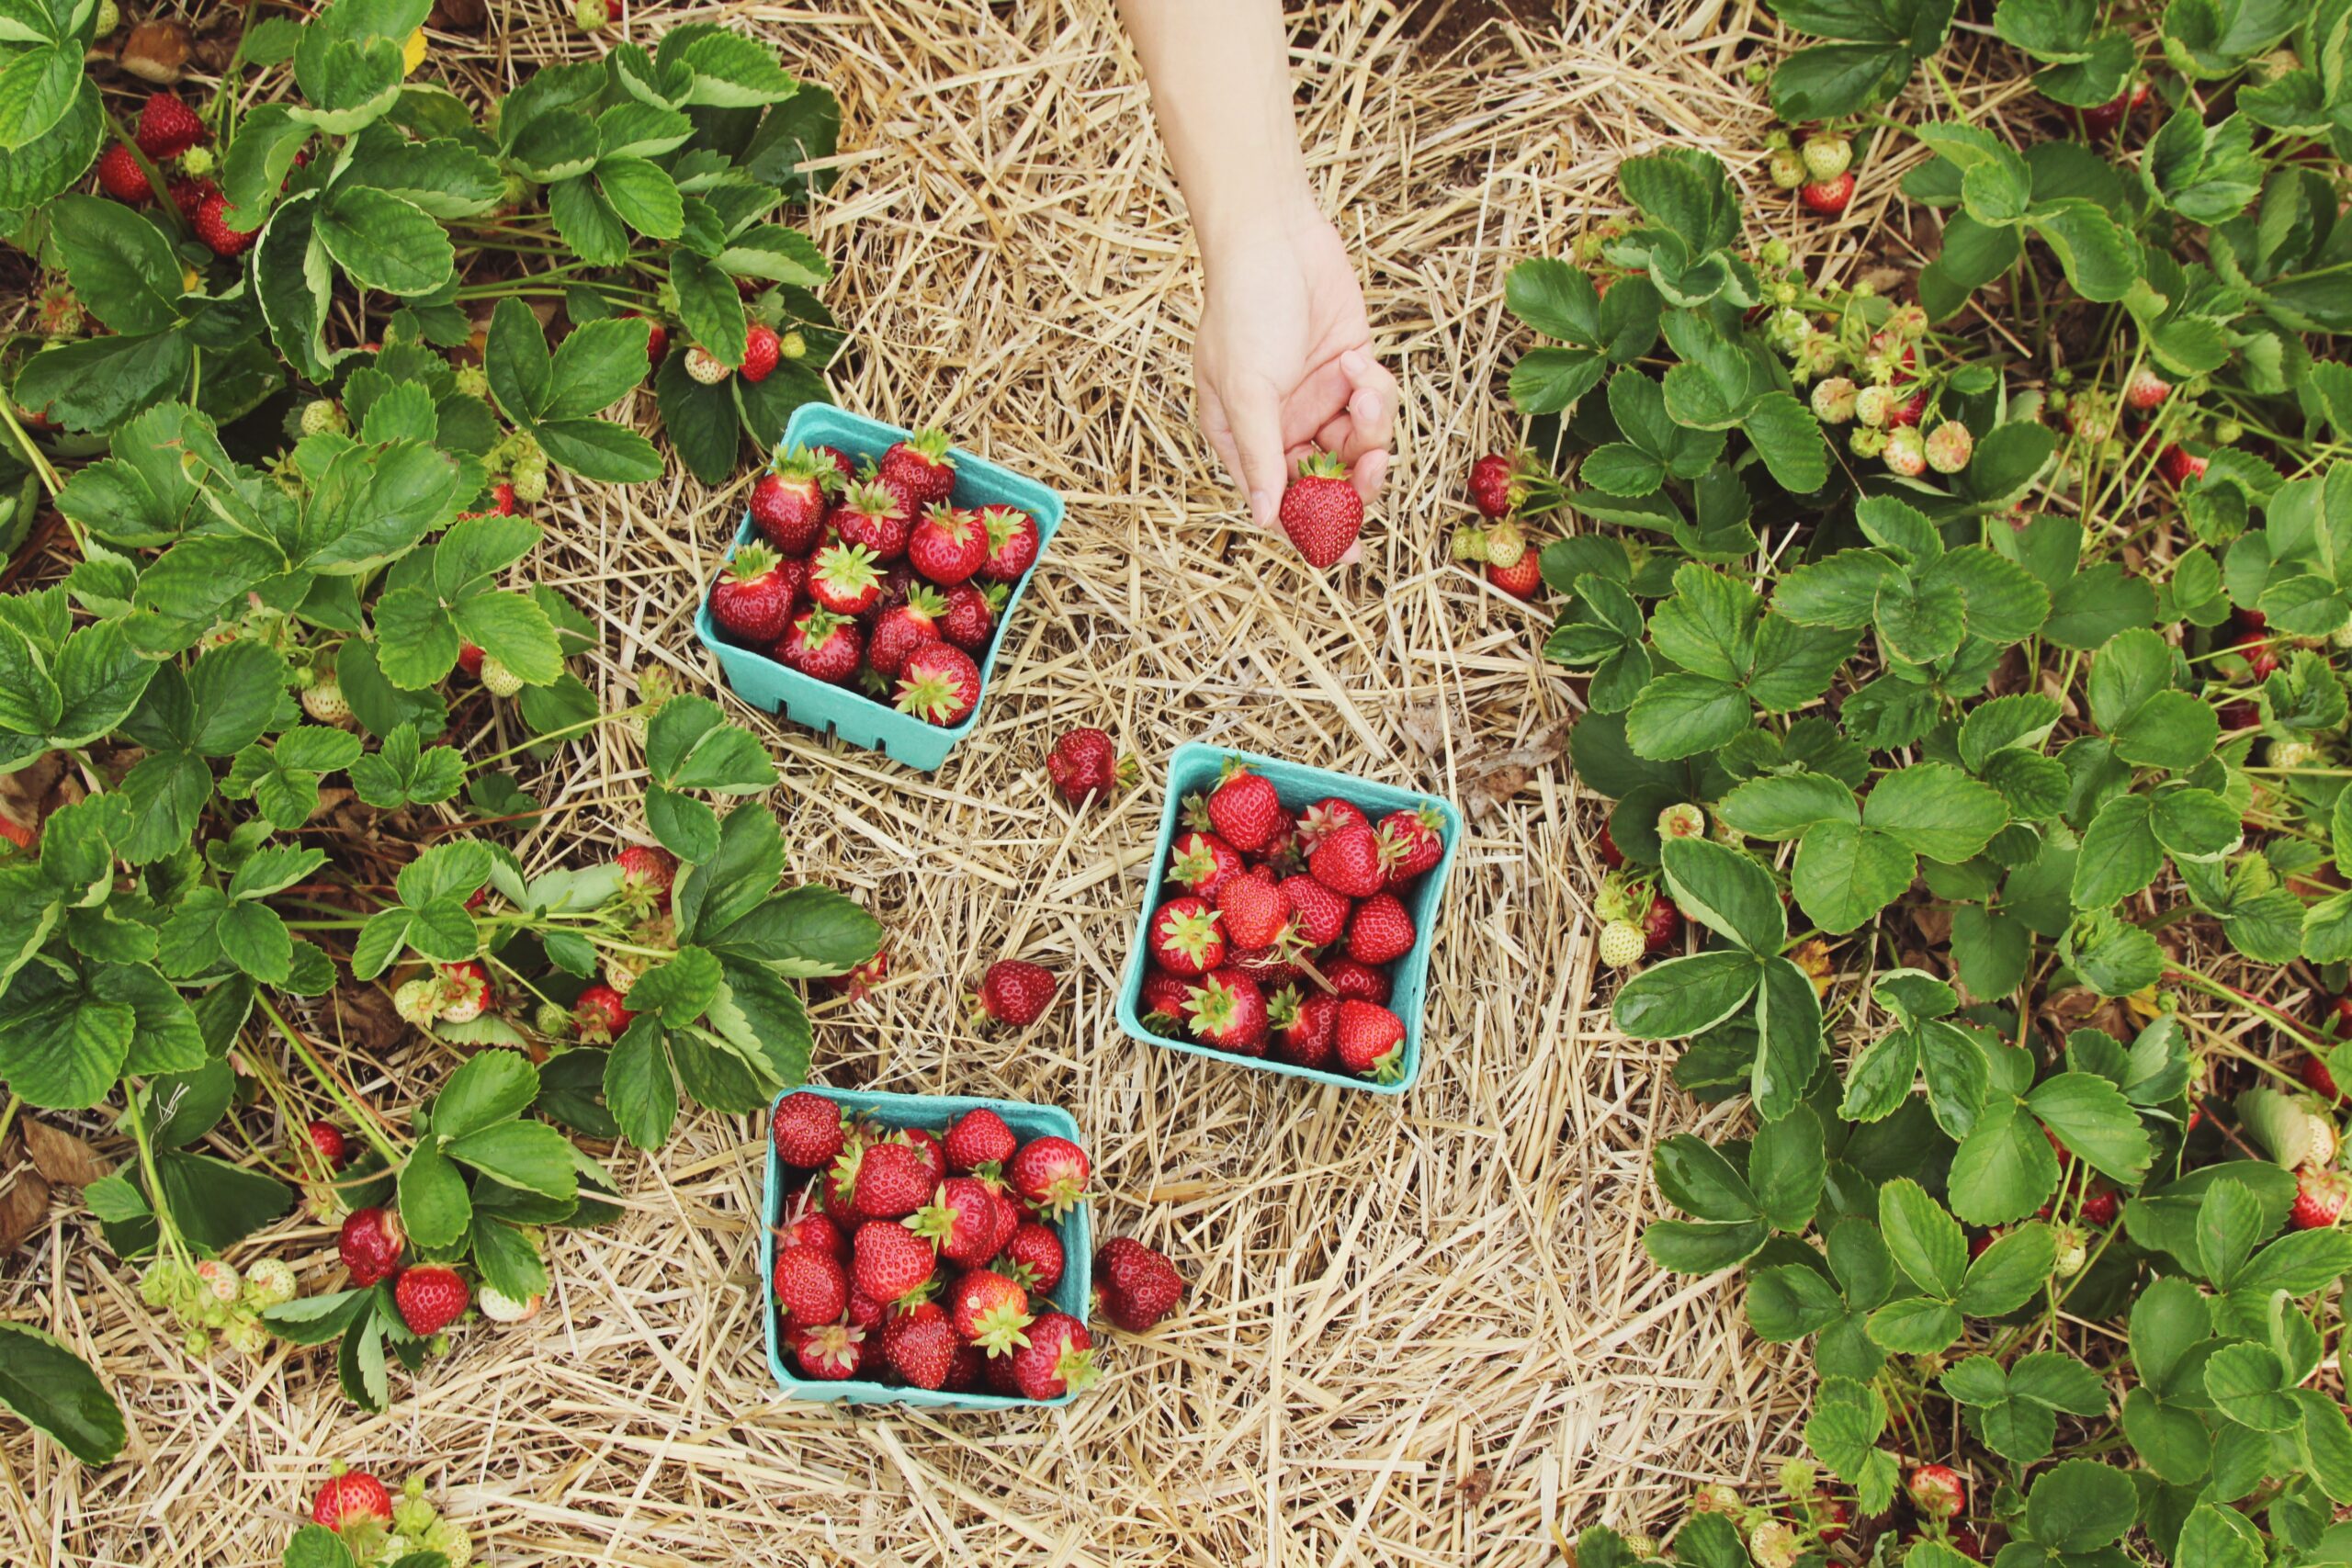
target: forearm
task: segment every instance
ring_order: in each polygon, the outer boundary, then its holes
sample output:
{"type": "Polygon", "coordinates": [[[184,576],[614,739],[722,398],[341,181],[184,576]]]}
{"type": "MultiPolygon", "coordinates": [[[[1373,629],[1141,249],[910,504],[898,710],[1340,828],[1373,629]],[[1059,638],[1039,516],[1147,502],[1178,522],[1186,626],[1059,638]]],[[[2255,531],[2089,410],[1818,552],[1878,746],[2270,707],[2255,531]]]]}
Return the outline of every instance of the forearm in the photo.
{"type": "Polygon", "coordinates": [[[1156,118],[1211,272],[1237,243],[1314,210],[1293,114],[1287,41],[1278,0],[1119,0],[1119,7],[1149,83],[1156,118]]]}

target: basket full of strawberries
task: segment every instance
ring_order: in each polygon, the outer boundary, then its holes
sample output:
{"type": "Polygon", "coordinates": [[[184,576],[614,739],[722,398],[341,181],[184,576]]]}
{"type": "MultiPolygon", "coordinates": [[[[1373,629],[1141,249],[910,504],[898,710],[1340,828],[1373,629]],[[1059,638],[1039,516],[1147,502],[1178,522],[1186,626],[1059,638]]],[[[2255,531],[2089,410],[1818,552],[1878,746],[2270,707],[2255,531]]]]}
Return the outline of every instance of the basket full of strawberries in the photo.
{"type": "Polygon", "coordinates": [[[1006,626],[1063,513],[1061,499],[1049,488],[949,446],[944,433],[905,430],[812,402],[795,411],[775,459],[756,482],[729,563],[707,592],[695,623],[698,638],[717,656],[731,687],[748,702],[923,770],[934,770],[974,725],[1006,626]]]}
{"type": "Polygon", "coordinates": [[[1434,929],[1462,825],[1451,803],[1340,773],[1199,744],[1186,744],[1171,756],[1151,891],[1144,900],[1117,1016],[1135,1039],[1326,1083],[1400,1095],[1420,1073],[1423,998],[1434,929]]]}

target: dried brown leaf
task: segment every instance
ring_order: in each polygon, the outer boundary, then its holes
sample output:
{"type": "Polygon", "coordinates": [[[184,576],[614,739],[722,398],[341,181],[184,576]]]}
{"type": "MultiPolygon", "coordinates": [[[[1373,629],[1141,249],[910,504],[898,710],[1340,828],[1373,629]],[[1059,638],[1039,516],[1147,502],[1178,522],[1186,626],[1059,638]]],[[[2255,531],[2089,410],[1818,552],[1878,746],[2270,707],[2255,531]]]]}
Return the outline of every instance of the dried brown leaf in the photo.
{"type": "Polygon", "coordinates": [[[111,1173],[113,1166],[79,1136],[28,1115],[21,1120],[26,1146],[33,1166],[53,1185],[85,1187],[111,1173]]]}

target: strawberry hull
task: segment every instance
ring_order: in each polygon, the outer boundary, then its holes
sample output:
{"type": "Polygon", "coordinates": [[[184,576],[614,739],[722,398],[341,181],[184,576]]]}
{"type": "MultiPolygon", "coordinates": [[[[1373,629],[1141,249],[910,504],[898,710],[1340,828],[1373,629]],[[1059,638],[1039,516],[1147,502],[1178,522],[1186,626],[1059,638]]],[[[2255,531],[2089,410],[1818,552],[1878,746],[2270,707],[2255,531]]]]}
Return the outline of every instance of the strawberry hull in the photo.
{"type": "MultiPolygon", "coordinates": [[[[801,1376],[791,1367],[773,1292],[777,1226],[781,1225],[799,1173],[777,1161],[773,1139],[762,1138],[766,1149],[759,1265],[763,1289],[763,1319],[767,1361],[777,1385],[792,1399],[854,1404],[901,1404],[953,1410],[1004,1410],[1067,1404],[1078,1396],[1069,1393],[1046,1402],[982,1392],[935,1391],[865,1379],[819,1381],[801,1376]]],[[[834,1089],[809,1084],[805,1089],[839,1104],[847,1112],[892,1128],[921,1127],[937,1134],[967,1111],[982,1108],[996,1111],[1022,1142],[1052,1135],[1087,1147],[1073,1116],[1057,1107],[969,1097],[911,1095],[834,1089]]],[[[1060,1311],[1083,1323],[1091,1318],[1092,1241],[1089,1201],[1083,1198],[1057,1222],[1047,1222],[1061,1240],[1066,1260],[1063,1275],[1051,1292],[1042,1293],[1060,1311]]]]}
{"type": "MultiPolygon", "coordinates": [[[[985,649],[974,655],[980,670],[981,697],[960,725],[937,727],[850,688],[833,685],[790,669],[763,651],[728,642],[712,620],[707,586],[695,621],[696,637],[717,658],[732,691],[752,705],[928,773],[940,767],[955,746],[979,724],[996,660],[1021,601],[1063,518],[1064,504],[1057,493],[1040,483],[956,448],[956,505],[972,508],[997,502],[1020,507],[1036,521],[1040,540],[1038,558],[1013,586],[985,649]]],[[[879,457],[910,432],[824,404],[804,403],[792,415],[779,448],[831,446],[858,459],[879,457]]],[[[733,549],[758,539],[747,510],[733,549]]]]}
{"type": "Polygon", "coordinates": [[[1430,960],[1446,882],[1463,833],[1460,814],[1450,800],[1295,762],[1197,743],[1178,747],[1169,761],[1161,824],[1118,1003],[1117,1015],[1122,1030],[1133,1039],[1234,1065],[1383,1095],[1401,1095],[1417,1081],[1422,1066],[1422,1018],[1430,960]],[[1388,968],[1392,990],[1388,1005],[1406,1028],[1402,1072],[1387,1084],[1340,1071],[1302,1067],[1268,1057],[1249,1057],[1155,1032],[1143,1022],[1140,997],[1148,962],[1148,936],[1152,915],[1169,890],[1161,881],[1187,795],[1210,791],[1228,758],[1238,758],[1272,784],[1283,806],[1294,811],[1334,795],[1356,805],[1375,821],[1391,811],[1433,806],[1442,818],[1443,853],[1436,863],[1397,894],[1417,931],[1413,948],[1388,968]]]}

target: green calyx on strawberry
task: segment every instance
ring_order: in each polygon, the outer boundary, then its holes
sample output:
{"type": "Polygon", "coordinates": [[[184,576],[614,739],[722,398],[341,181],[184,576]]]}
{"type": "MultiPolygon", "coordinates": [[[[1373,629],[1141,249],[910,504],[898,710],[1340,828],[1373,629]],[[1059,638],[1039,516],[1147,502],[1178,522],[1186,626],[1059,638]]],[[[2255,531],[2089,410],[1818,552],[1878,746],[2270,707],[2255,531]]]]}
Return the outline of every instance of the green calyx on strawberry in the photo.
{"type": "Polygon", "coordinates": [[[931,643],[913,649],[902,666],[895,704],[899,709],[944,728],[957,726],[972,714],[980,694],[980,675],[968,653],[948,643],[931,643]]]}
{"type": "Polygon", "coordinates": [[[1309,564],[1322,570],[1337,564],[1356,544],[1363,524],[1363,502],[1348,477],[1347,468],[1335,452],[1317,451],[1300,462],[1297,475],[1284,491],[1277,514],[1287,535],[1309,564]]]}

